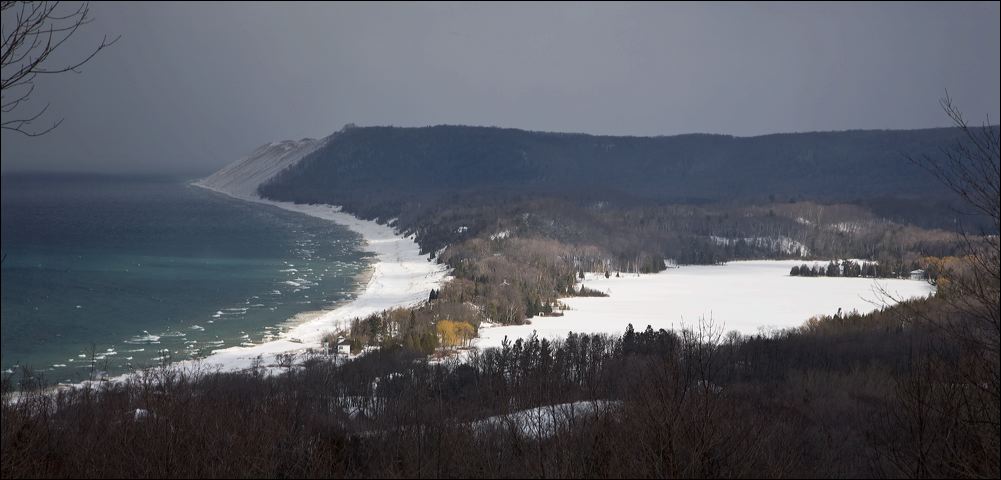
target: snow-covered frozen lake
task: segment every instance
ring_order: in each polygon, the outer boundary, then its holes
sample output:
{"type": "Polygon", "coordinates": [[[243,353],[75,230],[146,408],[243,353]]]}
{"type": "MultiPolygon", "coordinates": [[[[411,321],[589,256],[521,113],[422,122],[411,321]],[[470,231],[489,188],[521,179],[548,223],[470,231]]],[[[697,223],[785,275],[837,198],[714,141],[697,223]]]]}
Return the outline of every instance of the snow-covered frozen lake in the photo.
{"type": "Polygon", "coordinates": [[[748,335],[771,329],[799,326],[816,314],[834,315],[838,310],[868,312],[889,305],[893,300],[880,292],[881,288],[893,298],[904,299],[931,295],[935,289],[926,282],[914,280],[810,277],[790,277],[789,272],[793,265],[815,262],[791,261],[742,261],[720,266],[686,266],[648,275],[625,275],[620,278],[588,274],[583,283],[588,287],[609,293],[610,297],[579,297],[562,300],[570,307],[563,317],[535,317],[529,325],[480,328],[477,344],[480,348],[498,347],[506,335],[511,339],[529,337],[535,330],[539,336],[552,339],[565,337],[568,332],[622,334],[630,322],[638,332],[650,324],[656,330],[696,326],[701,318],[710,319],[725,332],[735,330],[748,335]]]}

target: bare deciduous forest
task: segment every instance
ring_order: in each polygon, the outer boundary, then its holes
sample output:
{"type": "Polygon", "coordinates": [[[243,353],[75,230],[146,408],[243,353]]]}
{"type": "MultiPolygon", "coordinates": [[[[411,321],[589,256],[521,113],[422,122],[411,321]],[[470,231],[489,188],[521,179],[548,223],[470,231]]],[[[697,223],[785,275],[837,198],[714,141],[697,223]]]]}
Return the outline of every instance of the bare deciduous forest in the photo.
{"type": "MultiPolygon", "coordinates": [[[[340,331],[325,332],[324,347],[349,348],[351,359],[320,352],[282,353],[239,372],[160,365],[121,378],[61,387],[27,366],[1,377],[0,474],[3,478],[190,477],[349,478],[443,477],[630,478],[718,477],[1001,478],[1001,252],[999,248],[999,126],[971,126],[947,96],[941,103],[953,126],[918,130],[853,130],[748,136],[705,134],[641,137],[554,133],[476,126],[360,127],[349,124],[295,162],[270,164],[269,179],[250,187],[267,200],[336,205],[351,215],[389,225],[418,243],[421,254],[448,267],[450,277],[416,306],[394,308],[353,320],[340,331]],[[562,340],[516,339],[493,349],[469,348],[483,323],[523,325],[540,316],[561,315],[561,298],[608,295],[587,286],[585,272],[606,275],[657,273],[675,265],[712,265],[747,259],[798,260],[790,276],[901,278],[916,275],[936,286],[935,296],[902,302],[880,291],[889,308],[804,319],[801,327],[753,335],[725,332],[709,318],[671,332],[632,324],[621,336],[572,332],[562,340]]],[[[163,116],[159,124],[137,123],[171,142],[135,142],[144,149],[181,147],[164,155],[183,156],[243,138],[233,131],[285,131],[312,100],[304,102],[312,82],[350,111],[347,91],[370,111],[395,102],[434,118],[453,118],[430,93],[442,80],[421,69],[427,63],[464,81],[449,85],[448,100],[480,101],[476,71],[521,75],[490,56],[490,69],[476,64],[486,48],[435,65],[437,58],[393,59],[403,42],[431,50],[435,43],[423,38],[393,38],[390,31],[408,26],[395,18],[376,38],[347,31],[348,51],[365,64],[330,55],[338,78],[324,78],[306,69],[320,60],[289,55],[327,41],[304,41],[273,52],[266,48],[287,36],[273,16],[225,23],[158,26],[153,10],[140,12],[138,24],[173,40],[176,26],[196,48],[181,52],[157,41],[129,48],[156,60],[157,71],[129,64],[123,72],[161,102],[114,96],[114,103],[137,102],[143,116],[163,116]],[[281,35],[249,39],[231,35],[255,64],[249,79],[224,56],[192,63],[192,71],[221,68],[205,78],[180,75],[171,59],[217,52],[197,43],[203,30],[222,37],[228,24],[274,27],[281,35]],[[203,90],[208,78],[252,108],[236,114],[280,118],[280,128],[261,119],[182,142],[182,125],[218,120],[229,93],[179,100],[168,95],[203,90]],[[284,88],[246,87],[259,75],[284,88]],[[368,82],[381,89],[378,95],[358,96],[368,82]],[[169,71],[169,88],[151,81],[169,71]],[[293,113],[266,112],[272,102],[293,113]],[[421,101],[395,94],[412,88],[421,101]]],[[[88,4],[62,11],[58,2],[4,2],[2,129],[31,137],[49,134],[62,120],[42,125],[48,107],[30,103],[38,78],[76,71],[119,38],[104,36],[81,55],[49,56],[92,19],[88,4]]],[[[539,90],[558,101],[566,93],[559,75],[497,96],[512,105],[486,105],[491,112],[524,108],[512,100],[539,90]]],[[[615,77],[595,75],[607,86],[580,81],[589,102],[646,106],[647,101],[594,98],[591,92],[612,93],[615,77]]],[[[663,52],[630,57],[659,36],[628,39],[621,66],[645,65],[663,52]]],[[[824,87],[850,111],[868,97],[837,98],[838,83],[876,90],[872,85],[830,75],[824,87]]],[[[740,58],[743,71],[769,57],[792,57],[779,30],[782,48],[740,58]]],[[[715,91],[696,95],[700,81],[688,80],[691,98],[716,99],[728,84],[711,82],[715,91]]],[[[784,92],[779,93],[826,116],[838,109],[784,92]]],[[[113,137],[122,157],[134,156],[125,127],[113,137]]],[[[767,78],[739,72],[732,78],[786,86],[772,70],[767,78]]],[[[91,148],[74,130],[71,154],[91,148]]],[[[796,111],[797,125],[829,125],[796,111]]],[[[834,49],[832,59],[866,55],[834,49]]],[[[609,61],[580,71],[621,68],[609,61]]],[[[873,59],[908,56],[873,50],[873,59]]],[[[645,121],[649,111],[628,112],[645,121]]]]}
{"type": "Polygon", "coordinates": [[[168,370],[153,370],[125,384],[51,394],[25,386],[17,401],[3,404],[3,475],[13,477],[78,476],[367,476],[662,477],[666,476],[989,477],[998,475],[997,371],[978,350],[971,349],[940,326],[964,324],[970,320],[942,299],[909,303],[872,315],[819,318],[773,337],[724,336],[709,323],[681,332],[628,330],[623,337],[572,335],[560,343],[534,339],[475,355],[467,362],[434,363],[400,348],[384,349],[338,367],[322,359],[309,360],[281,375],[203,373],[184,376],[168,370]]]}

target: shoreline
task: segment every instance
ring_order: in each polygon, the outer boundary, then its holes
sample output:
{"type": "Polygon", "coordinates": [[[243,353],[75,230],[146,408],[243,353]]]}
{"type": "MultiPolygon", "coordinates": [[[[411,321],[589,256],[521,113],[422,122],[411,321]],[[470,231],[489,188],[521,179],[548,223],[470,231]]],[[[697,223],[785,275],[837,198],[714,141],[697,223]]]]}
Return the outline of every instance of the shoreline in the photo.
{"type": "MultiPolygon", "coordinates": [[[[406,237],[399,235],[392,226],[361,219],[341,211],[340,207],[328,205],[311,205],[274,201],[255,196],[233,193],[195,181],[190,185],[240,200],[269,206],[337,223],[360,235],[363,240],[363,249],[376,257],[358,278],[360,287],[354,298],[332,309],[302,312],[282,321],[290,325],[278,338],[252,346],[235,346],[213,351],[202,359],[174,362],[170,366],[184,369],[190,367],[227,372],[245,370],[252,367],[259,357],[266,365],[274,360],[275,354],[302,353],[310,349],[319,350],[323,335],[348,328],[350,320],[393,308],[412,306],[426,299],[430,290],[441,286],[448,276],[445,266],[430,261],[427,255],[422,255],[413,235],[406,237]]],[[[130,374],[111,379],[119,379],[130,374]]]]}
{"type": "MultiPolygon", "coordinates": [[[[171,370],[185,373],[228,372],[246,371],[256,366],[270,368],[277,364],[276,356],[282,354],[302,354],[309,350],[318,351],[326,334],[349,328],[351,320],[389,309],[410,307],[427,300],[430,289],[439,289],[449,276],[447,267],[430,260],[429,255],[422,255],[413,235],[403,237],[392,226],[362,219],[341,211],[340,207],[325,204],[311,205],[282,202],[229,192],[194,181],[187,184],[238,200],[260,204],[317,218],[339,224],[362,237],[361,250],[374,254],[374,259],[354,278],[357,285],[354,297],[330,309],[304,311],[274,322],[284,330],[276,338],[253,345],[240,345],[214,350],[201,358],[173,361],[165,366],[171,370]]],[[[101,385],[106,382],[119,383],[134,379],[144,371],[159,367],[152,366],[96,380],[86,380],[75,383],[57,383],[45,389],[51,393],[66,389],[101,385]]],[[[5,402],[14,401],[20,396],[14,391],[10,398],[3,398],[5,402]]]]}
{"type": "Polygon", "coordinates": [[[353,298],[343,303],[332,308],[303,311],[295,314],[278,324],[281,327],[290,330],[298,326],[309,322],[326,313],[334,311],[344,304],[349,303],[355,300],[367,286],[371,280],[374,266],[374,262],[371,262],[359,273],[355,275],[356,285],[353,298]]]}

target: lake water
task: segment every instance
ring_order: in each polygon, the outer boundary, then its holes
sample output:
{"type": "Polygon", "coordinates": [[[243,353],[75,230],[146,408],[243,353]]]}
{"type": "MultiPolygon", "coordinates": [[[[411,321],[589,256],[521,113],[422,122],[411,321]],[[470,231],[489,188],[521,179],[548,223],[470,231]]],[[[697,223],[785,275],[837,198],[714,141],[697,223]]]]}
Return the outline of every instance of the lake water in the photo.
{"type": "Polygon", "coordinates": [[[288,327],[288,320],[298,313],[330,308],[355,296],[360,275],[367,267],[371,256],[360,250],[362,238],[338,224],[279,209],[247,203],[188,185],[184,179],[33,175],[5,175],[2,180],[2,303],[2,369],[7,373],[16,372],[18,365],[27,365],[53,382],[75,382],[89,378],[93,370],[122,373],[135,368],[203,356],[215,349],[266,341],[288,327]]]}

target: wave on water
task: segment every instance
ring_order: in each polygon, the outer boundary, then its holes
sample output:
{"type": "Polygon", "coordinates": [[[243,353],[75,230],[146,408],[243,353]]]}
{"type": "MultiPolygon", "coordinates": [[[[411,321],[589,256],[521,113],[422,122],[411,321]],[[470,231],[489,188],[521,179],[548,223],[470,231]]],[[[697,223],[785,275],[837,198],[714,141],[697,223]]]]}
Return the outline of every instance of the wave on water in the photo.
{"type": "MultiPolygon", "coordinates": [[[[67,195],[73,202],[60,203],[62,216],[39,224],[53,241],[72,235],[74,248],[89,248],[90,256],[62,252],[60,242],[23,256],[33,269],[54,258],[93,273],[88,277],[60,276],[60,298],[51,301],[51,287],[40,284],[31,292],[68,312],[57,316],[55,308],[16,311],[4,298],[5,331],[9,318],[22,317],[31,334],[16,340],[4,337],[4,369],[18,370],[14,359],[25,365],[66,370],[71,374],[100,355],[109,374],[123,373],[165,359],[157,350],[167,348],[175,356],[206,357],[212,348],[275,340],[299,322],[289,322],[303,312],[340,305],[358,295],[356,276],[370,267],[359,237],[342,225],[277,208],[257,206],[172,182],[133,183],[112,192],[135,192],[93,197],[89,192],[84,198],[95,203],[82,210],[72,190],[67,195]],[[86,338],[65,334],[43,347],[32,345],[27,339],[46,336],[63,322],[88,334],[86,338]],[[114,219],[115,224],[136,220],[125,235],[109,227],[77,231],[82,218],[90,225],[103,226],[106,219],[114,219]],[[147,229],[149,217],[156,216],[163,229],[147,229]],[[86,295],[73,293],[77,284],[93,286],[86,295]],[[254,242],[246,242],[248,230],[255,232],[254,242]],[[117,242],[114,249],[106,248],[110,238],[117,242]],[[238,330],[248,331],[250,337],[241,337],[238,330]],[[149,202],[150,195],[156,195],[159,202],[149,202]],[[191,256],[191,252],[205,252],[205,256],[191,256]]],[[[19,245],[34,248],[33,239],[26,235],[19,245]]],[[[9,271],[5,262],[4,288],[17,282],[8,282],[9,271]]],[[[17,219],[4,213],[5,225],[17,219]]]]}
{"type": "MultiPolygon", "coordinates": [[[[143,335],[133,337],[125,341],[125,343],[134,344],[156,344],[160,343],[161,336],[151,334],[145,330],[143,335]]],[[[82,358],[86,356],[81,354],[80,357],[82,358]]]]}

